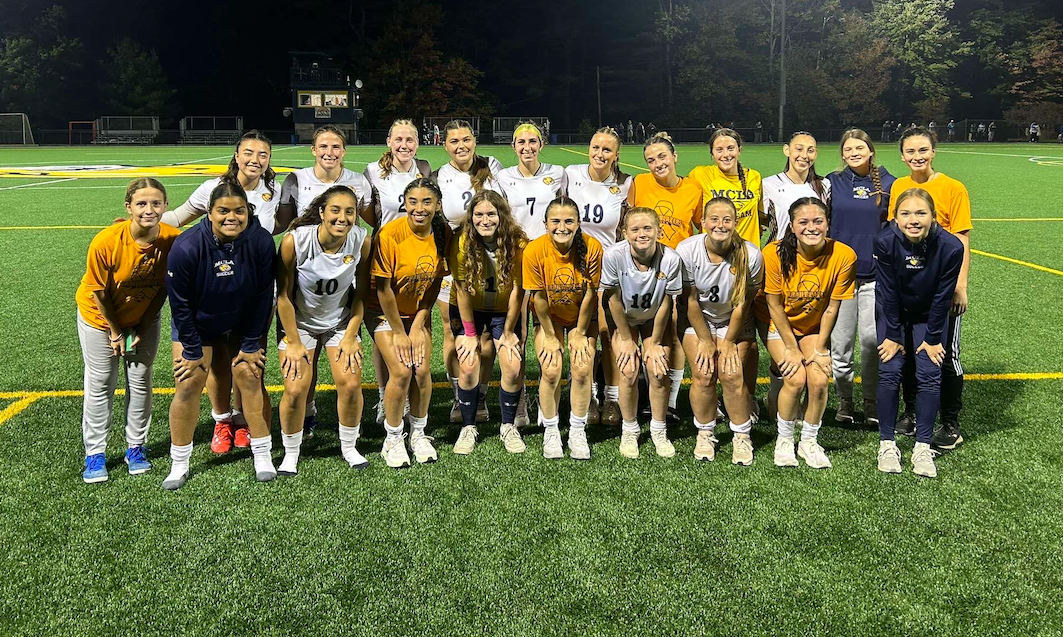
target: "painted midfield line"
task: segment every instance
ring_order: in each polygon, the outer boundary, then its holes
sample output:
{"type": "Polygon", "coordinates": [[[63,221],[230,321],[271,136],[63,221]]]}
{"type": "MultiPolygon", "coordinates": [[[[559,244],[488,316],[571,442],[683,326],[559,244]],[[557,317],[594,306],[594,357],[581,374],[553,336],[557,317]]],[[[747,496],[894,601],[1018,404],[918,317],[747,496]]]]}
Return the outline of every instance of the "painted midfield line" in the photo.
{"type": "MultiPolygon", "coordinates": [[[[52,391],[26,392],[0,392],[0,400],[17,400],[0,411],[0,426],[42,398],[79,398],[83,396],[83,390],[54,390],[52,391]]],[[[1028,373],[965,374],[965,381],[1026,381],[1063,380],[1063,372],[1034,372],[1028,373]]],[[[153,395],[174,395],[174,387],[158,387],[153,389],[153,395]]],[[[335,391],[336,385],[320,384],[315,388],[319,391],[335,391]]],[[[283,393],[283,385],[271,385],[266,388],[271,393],[283,393]]],[[[451,388],[450,382],[435,382],[432,387],[436,389],[451,388]]],[[[363,390],[377,389],[378,385],[374,383],[366,383],[361,386],[363,390]]],[[[766,385],[770,382],[766,376],[757,380],[758,384],[766,385]]],[[[526,386],[533,387],[538,385],[538,381],[526,381],[526,386]]],[[[124,389],[116,389],[116,395],[124,395],[124,389]]],[[[498,381],[492,381],[490,385],[495,388],[499,385],[498,381]]],[[[690,385],[690,379],[684,379],[683,384],[690,385]]],[[[858,383],[862,380],[858,377],[854,380],[858,383]]]]}
{"type": "Polygon", "coordinates": [[[1063,271],[1020,260],[1005,256],[987,252],[971,248],[972,253],[1031,268],[1037,270],[1042,271],[1060,276],[1063,276],[1063,271]]]}

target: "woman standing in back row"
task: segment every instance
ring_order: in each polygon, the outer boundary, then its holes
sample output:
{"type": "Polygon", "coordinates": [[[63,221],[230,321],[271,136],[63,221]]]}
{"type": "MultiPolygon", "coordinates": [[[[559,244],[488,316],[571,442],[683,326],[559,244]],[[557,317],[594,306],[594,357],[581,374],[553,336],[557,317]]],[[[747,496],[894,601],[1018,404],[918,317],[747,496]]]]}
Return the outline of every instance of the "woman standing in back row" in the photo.
{"type": "Polygon", "coordinates": [[[832,364],[839,404],[835,419],[840,423],[852,423],[855,419],[853,392],[855,375],[854,364],[854,346],[858,332],[861,355],[861,382],[865,420],[870,425],[878,425],[876,397],[879,370],[876,333],[874,241],[877,234],[885,225],[890,202],[890,190],[895,179],[884,167],[877,165],[874,145],[867,133],[859,129],[850,129],[843,134],[840,143],[841,155],[846,167],[827,176],[831,191],[830,236],[852,248],[857,256],[857,265],[854,298],[841,301],[837,321],[831,335],[832,364]]]}

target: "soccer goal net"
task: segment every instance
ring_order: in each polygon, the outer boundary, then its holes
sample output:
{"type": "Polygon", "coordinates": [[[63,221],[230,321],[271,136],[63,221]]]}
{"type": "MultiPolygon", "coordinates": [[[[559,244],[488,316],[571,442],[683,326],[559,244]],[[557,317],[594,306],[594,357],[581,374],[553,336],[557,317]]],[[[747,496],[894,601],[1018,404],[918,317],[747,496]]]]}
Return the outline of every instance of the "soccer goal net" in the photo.
{"type": "Polygon", "coordinates": [[[0,113],[0,144],[23,144],[30,145],[34,144],[33,134],[28,116],[24,113],[0,113]]]}

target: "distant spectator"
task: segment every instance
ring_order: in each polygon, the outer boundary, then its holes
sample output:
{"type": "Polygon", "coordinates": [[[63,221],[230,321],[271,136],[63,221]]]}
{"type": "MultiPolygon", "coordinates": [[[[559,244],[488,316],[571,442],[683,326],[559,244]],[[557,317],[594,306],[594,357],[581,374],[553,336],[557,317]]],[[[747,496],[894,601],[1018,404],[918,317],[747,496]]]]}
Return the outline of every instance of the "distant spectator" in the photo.
{"type": "Polygon", "coordinates": [[[986,135],[986,126],[984,122],[980,122],[977,126],[977,133],[976,140],[981,141],[985,139],[986,135]]]}
{"type": "Polygon", "coordinates": [[[885,142],[890,142],[890,133],[892,126],[892,122],[888,119],[883,122],[880,141],[885,142]]]}
{"type": "Polygon", "coordinates": [[[759,119],[756,123],[755,128],[754,143],[758,144],[763,142],[763,127],[762,123],[759,119]]]}
{"type": "Polygon", "coordinates": [[[974,123],[970,123],[968,130],[968,134],[967,141],[971,142],[974,141],[975,134],[976,130],[976,126],[974,123]]]}
{"type": "Polygon", "coordinates": [[[988,130],[988,142],[994,142],[995,132],[996,126],[995,121],[989,123],[988,130]]]}
{"type": "Polygon", "coordinates": [[[955,142],[955,122],[951,118],[947,125],[948,137],[948,142],[955,142]]]}
{"type": "Polygon", "coordinates": [[[1028,140],[1032,143],[1035,143],[1039,141],[1039,125],[1035,122],[1031,122],[1029,129],[1030,139],[1028,140]]]}
{"type": "Polygon", "coordinates": [[[931,120],[928,125],[928,129],[931,133],[935,133],[936,135],[936,122],[933,120],[931,120]]]}
{"type": "Polygon", "coordinates": [[[648,125],[647,129],[648,137],[652,137],[656,134],[657,128],[653,122],[651,121],[648,125]]]}
{"type": "Polygon", "coordinates": [[[646,138],[646,131],[645,127],[640,120],[637,125],[636,132],[636,143],[643,143],[646,138]]]}
{"type": "Polygon", "coordinates": [[[634,128],[632,120],[629,119],[628,121],[626,130],[628,143],[634,143],[634,128]]]}

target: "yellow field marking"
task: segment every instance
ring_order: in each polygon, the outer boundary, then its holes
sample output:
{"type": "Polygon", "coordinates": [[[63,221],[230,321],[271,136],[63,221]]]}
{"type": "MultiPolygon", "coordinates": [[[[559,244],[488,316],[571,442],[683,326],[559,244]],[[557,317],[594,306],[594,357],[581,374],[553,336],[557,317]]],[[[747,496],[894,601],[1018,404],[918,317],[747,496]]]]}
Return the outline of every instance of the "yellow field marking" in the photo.
{"type": "MultiPolygon", "coordinates": [[[[1029,372],[1025,373],[997,373],[985,374],[973,373],[965,374],[965,380],[978,381],[1028,381],[1063,380],[1063,372],[1029,372]]],[[[31,402],[19,407],[19,411],[38,399],[58,397],[62,398],[83,396],[83,390],[52,390],[34,392],[26,391],[0,392],[0,400],[18,399],[20,401],[28,400],[31,402]]],[[[174,395],[174,387],[158,387],[153,389],[154,395],[174,395]]],[[[336,391],[335,384],[319,384],[315,387],[319,391],[336,391]]],[[[283,393],[283,385],[269,385],[265,388],[271,393],[283,393]]],[[[451,384],[445,381],[432,383],[434,389],[450,388],[451,384]]],[[[377,383],[363,383],[362,390],[379,389],[377,383]]],[[[7,411],[13,409],[18,403],[10,406],[0,413],[0,424],[7,411]]],[[[529,380],[524,384],[528,387],[538,387],[538,381],[529,380]]],[[[765,385],[769,383],[769,378],[762,377],[757,379],[758,384],[765,385]]],[[[124,389],[116,389],[116,395],[124,395],[124,389]]],[[[499,381],[491,381],[490,386],[499,387],[499,381]]],[[[691,384],[691,379],[687,378],[682,382],[686,385],[691,384]]],[[[861,383],[861,378],[857,375],[854,382],[861,383]]]]}
{"type": "Polygon", "coordinates": [[[993,258],[1007,262],[1028,267],[1037,270],[1042,271],[1060,276],[1063,276],[1063,271],[1020,260],[971,248],[972,253],[993,258]]]}
{"type": "MultiPolygon", "coordinates": [[[[625,163],[623,162],[616,162],[620,165],[645,172],[649,172],[648,168],[625,163]]],[[[564,147],[558,146],[557,149],[574,154],[579,155],[586,158],[588,153],[575,151],[564,147]]]]}
{"type": "Polygon", "coordinates": [[[1063,221],[1063,217],[1056,217],[1052,218],[978,218],[972,219],[972,221],[983,222],[1054,222],[1063,221]]]}
{"type": "Polygon", "coordinates": [[[18,400],[0,411],[0,425],[22,412],[34,402],[43,397],[38,394],[27,394],[18,400]]]}

